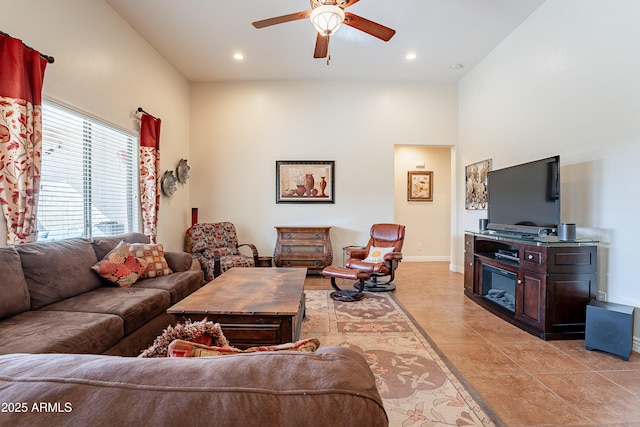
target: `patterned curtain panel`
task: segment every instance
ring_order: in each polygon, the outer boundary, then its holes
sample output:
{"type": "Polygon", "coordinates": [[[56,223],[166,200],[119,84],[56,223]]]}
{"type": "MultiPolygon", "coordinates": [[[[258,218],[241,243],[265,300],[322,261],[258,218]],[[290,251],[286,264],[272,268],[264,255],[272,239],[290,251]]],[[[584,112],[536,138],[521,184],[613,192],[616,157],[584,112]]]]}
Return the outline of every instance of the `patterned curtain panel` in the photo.
{"type": "Polygon", "coordinates": [[[5,35],[0,36],[0,201],[7,225],[7,244],[18,244],[36,241],[36,216],[40,179],[40,171],[42,156],[42,127],[41,104],[42,88],[47,61],[36,51],[24,46],[22,41],[5,35]]]}
{"type": "Polygon", "coordinates": [[[160,197],[159,190],[160,152],[160,134],[161,120],[154,117],[144,112],[141,117],[140,148],[140,192],[141,208],[143,224],[143,233],[149,237],[152,243],[156,243],[158,217],[160,197]]]}

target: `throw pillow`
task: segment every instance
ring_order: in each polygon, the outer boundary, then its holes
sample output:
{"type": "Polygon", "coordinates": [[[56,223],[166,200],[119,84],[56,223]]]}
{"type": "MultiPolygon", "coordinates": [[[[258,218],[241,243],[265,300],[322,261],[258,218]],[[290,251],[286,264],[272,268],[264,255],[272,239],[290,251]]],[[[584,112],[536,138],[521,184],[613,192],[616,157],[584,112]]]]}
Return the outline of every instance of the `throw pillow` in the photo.
{"type": "Polygon", "coordinates": [[[138,357],[144,358],[159,357],[166,357],[169,344],[175,340],[181,340],[200,343],[209,346],[230,347],[226,338],[223,334],[219,324],[204,319],[201,321],[193,322],[179,323],[174,326],[170,325],[164,330],[162,334],[155,339],[152,345],[141,353],[138,357]]]}
{"type": "Polygon", "coordinates": [[[146,271],[148,263],[143,259],[136,258],[129,250],[125,242],[122,241],[100,261],[91,267],[97,274],[111,283],[116,284],[121,287],[129,287],[135,283],[146,271]]]}
{"type": "Polygon", "coordinates": [[[364,260],[364,262],[374,263],[383,262],[385,255],[394,251],[394,247],[377,247],[371,246],[368,255],[364,260]]]}
{"type": "Polygon", "coordinates": [[[168,348],[168,357],[198,357],[221,356],[243,353],[285,351],[314,352],[320,345],[319,339],[311,338],[292,343],[288,343],[271,346],[263,346],[251,347],[245,350],[241,350],[233,347],[222,347],[210,346],[182,340],[176,340],[171,343],[168,348]]]}
{"type": "Polygon", "coordinates": [[[138,259],[145,260],[148,264],[147,270],[142,277],[148,277],[150,278],[170,274],[174,272],[169,268],[165,257],[162,244],[130,243],[127,244],[129,249],[138,259]]]}

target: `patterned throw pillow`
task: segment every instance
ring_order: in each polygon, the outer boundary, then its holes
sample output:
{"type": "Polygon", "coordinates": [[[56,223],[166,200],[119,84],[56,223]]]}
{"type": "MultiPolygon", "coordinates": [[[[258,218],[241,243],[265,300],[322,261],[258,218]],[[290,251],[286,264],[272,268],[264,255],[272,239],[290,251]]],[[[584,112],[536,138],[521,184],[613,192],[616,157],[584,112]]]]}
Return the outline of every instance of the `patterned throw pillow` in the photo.
{"type": "Polygon", "coordinates": [[[143,259],[136,258],[129,250],[125,242],[122,241],[100,261],[91,267],[98,275],[112,283],[116,284],[121,287],[129,287],[135,283],[146,271],[148,263],[143,259]]]}
{"type": "Polygon", "coordinates": [[[271,346],[265,346],[251,347],[245,350],[241,350],[233,347],[224,347],[210,346],[183,340],[175,340],[168,346],[168,357],[198,357],[221,356],[243,353],[285,351],[314,352],[320,345],[319,339],[313,338],[309,339],[301,340],[294,343],[288,343],[271,346]]]}
{"type": "Polygon", "coordinates": [[[219,323],[209,322],[206,318],[200,321],[188,321],[174,325],[169,325],[154,341],[152,345],[141,353],[138,357],[142,358],[161,357],[166,357],[168,347],[174,340],[181,340],[199,343],[209,346],[225,347],[229,347],[229,343],[223,333],[219,323]]]}
{"type": "Polygon", "coordinates": [[[130,243],[126,245],[133,255],[140,260],[144,260],[149,264],[142,278],[148,277],[150,278],[170,274],[174,272],[169,268],[165,258],[162,244],[130,243]]]}
{"type": "Polygon", "coordinates": [[[367,257],[362,261],[372,263],[384,262],[384,256],[389,253],[394,251],[394,247],[376,247],[372,246],[367,257]]]}

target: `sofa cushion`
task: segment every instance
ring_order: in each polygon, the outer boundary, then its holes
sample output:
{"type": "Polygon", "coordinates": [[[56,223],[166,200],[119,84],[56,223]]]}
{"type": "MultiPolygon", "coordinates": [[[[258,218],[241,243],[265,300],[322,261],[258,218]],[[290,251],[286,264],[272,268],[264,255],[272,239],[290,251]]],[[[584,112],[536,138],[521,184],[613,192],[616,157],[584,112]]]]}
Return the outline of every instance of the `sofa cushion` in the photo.
{"type": "Polygon", "coordinates": [[[192,268],[193,264],[193,259],[191,254],[185,252],[169,251],[164,250],[164,255],[169,267],[173,272],[177,272],[186,271],[192,268]]]}
{"type": "Polygon", "coordinates": [[[170,300],[168,292],[156,289],[124,288],[103,287],[44,307],[40,311],[88,312],[117,315],[124,320],[124,334],[127,335],[144,325],[147,321],[164,312],[170,305],[170,300]]]}
{"type": "Polygon", "coordinates": [[[132,286],[136,288],[153,289],[159,289],[167,291],[170,295],[170,300],[172,305],[183,299],[201,287],[204,279],[204,273],[200,270],[189,270],[182,272],[174,273],[170,275],[151,278],[141,279],[132,286]]]}
{"type": "Polygon", "coordinates": [[[29,290],[32,310],[101,287],[101,279],[90,269],[98,260],[89,240],[80,238],[75,238],[56,242],[32,243],[16,246],[16,249],[20,256],[24,275],[29,290]]]}
{"type": "Polygon", "coordinates": [[[3,296],[0,299],[0,319],[29,310],[30,306],[30,297],[26,282],[23,273],[19,255],[13,247],[0,247],[0,294],[3,296]]]}
{"type": "Polygon", "coordinates": [[[134,232],[115,236],[98,237],[91,240],[92,246],[96,254],[98,260],[102,259],[122,241],[129,243],[148,243],[149,239],[147,236],[141,233],[134,232]]]}
{"type": "Polygon", "coordinates": [[[146,260],[137,258],[130,252],[125,242],[121,241],[118,245],[101,260],[96,264],[91,267],[97,274],[110,283],[116,284],[121,287],[130,287],[143,275],[147,268],[148,264],[146,260]]]}
{"type": "Polygon", "coordinates": [[[147,268],[142,277],[148,277],[152,278],[171,274],[173,272],[169,267],[166,259],[164,256],[164,249],[162,244],[155,244],[133,243],[131,244],[127,244],[128,249],[138,258],[147,262],[148,264],[147,268]]]}
{"type": "Polygon", "coordinates": [[[102,353],[120,340],[124,335],[123,322],[120,317],[113,315],[93,313],[46,311],[37,310],[25,312],[3,320],[0,329],[0,354],[17,353],[102,353]]]}

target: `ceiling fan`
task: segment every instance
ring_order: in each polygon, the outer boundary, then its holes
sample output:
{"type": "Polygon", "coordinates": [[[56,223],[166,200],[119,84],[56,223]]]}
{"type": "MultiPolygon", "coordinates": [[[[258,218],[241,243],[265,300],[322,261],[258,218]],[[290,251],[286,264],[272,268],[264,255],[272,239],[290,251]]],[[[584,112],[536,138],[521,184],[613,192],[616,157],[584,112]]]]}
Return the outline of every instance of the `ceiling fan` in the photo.
{"type": "Polygon", "coordinates": [[[318,32],[316,39],[314,54],[314,58],[324,58],[328,56],[329,37],[334,34],[343,23],[380,39],[384,41],[389,41],[396,32],[392,29],[349,12],[343,11],[360,0],[310,0],[311,4],[311,10],[294,13],[253,22],[252,25],[258,29],[282,23],[304,19],[310,19],[318,32]]]}

